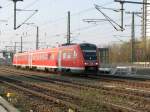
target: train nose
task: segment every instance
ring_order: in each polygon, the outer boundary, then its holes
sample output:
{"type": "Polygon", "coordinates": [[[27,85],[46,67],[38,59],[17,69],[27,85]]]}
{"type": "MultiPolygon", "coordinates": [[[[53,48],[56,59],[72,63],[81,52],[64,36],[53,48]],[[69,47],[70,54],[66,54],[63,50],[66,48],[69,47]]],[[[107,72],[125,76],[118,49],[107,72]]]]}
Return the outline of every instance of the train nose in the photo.
{"type": "Polygon", "coordinates": [[[88,65],[88,63],[86,62],[83,64],[88,65]]]}
{"type": "Polygon", "coordinates": [[[87,66],[97,66],[98,64],[98,62],[85,62],[84,65],[87,66]]]}
{"type": "Polygon", "coordinates": [[[96,62],[95,65],[98,65],[98,62],[96,62]]]}

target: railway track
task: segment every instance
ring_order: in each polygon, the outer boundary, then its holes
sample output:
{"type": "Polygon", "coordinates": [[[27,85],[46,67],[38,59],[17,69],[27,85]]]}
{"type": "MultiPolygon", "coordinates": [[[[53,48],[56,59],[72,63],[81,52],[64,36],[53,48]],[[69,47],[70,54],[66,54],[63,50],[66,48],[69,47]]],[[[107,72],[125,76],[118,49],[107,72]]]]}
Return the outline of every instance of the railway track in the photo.
{"type": "MultiPolygon", "coordinates": [[[[150,87],[150,82],[145,81],[146,79],[144,81],[140,81],[140,79],[138,80],[135,78],[136,79],[132,78],[127,78],[123,79],[115,76],[113,77],[114,76],[108,77],[109,76],[105,77],[104,75],[100,76],[102,75],[93,75],[95,76],[91,75],[86,75],[88,76],[84,76],[80,77],[80,75],[78,78],[91,80],[98,81],[100,82],[100,86],[102,82],[105,83],[113,83],[113,85],[118,85],[123,86],[127,85],[125,86],[130,87],[128,86],[136,88],[149,89],[150,87]]],[[[42,72],[38,72],[39,75],[48,74],[44,72],[40,73],[42,72]]],[[[37,74],[37,72],[33,71],[27,71],[30,73],[37,74]]],[[[72,77],[70,78],[74,77],[74,76],[70,74],[68,75],[66,76],[68,77],[72,77]]],[[[14,69],[15,68],[12,68],[12,72],[14,69]]],[[[10,70],[10,67],[7,68],[10,70]]],[[[76,76],[75,76],[76,78],[78,77],[76,76]]],[[[22,72],[21,70],[20,73],[22,72]]],[[[17,72],[19,72],[18,70],[17,72]]],[[[54,73],[53,71],[52,73],[54,73]]],[[[57,74],[59,74],[58,72],[57,74]]]]}
{"type": "MultiPolygon", "coordinates": [[[[76,83],[72,83],[72,85],[70,81],[70,83],[66,82],[68,83],[64,82],[66,83],[65,85],[63,81],[61,84],[58,80],[48,79],[50,78],[45,79],[44,77],[40,76],[35,76],[29,77],[31,76],[26,76],[24,77],[30,78],[41,81],[45,81],[47,82],[54,83],[62,85],[63,84],[65,86],[69,86],[74,88],[83,89],[87,90],[90,89],[93,91],[95,90],[100,91],[104,94],[108,96],[110,95],[113,96],[120,97],[124,97],[128,100],[129,100],[133,101],[133,99],[135,103],[139,101],[140,101],[141,105],[143,104],[141,103],[146,104],[150,104],[150,94],[144,93],[134,92],[130,90],[119,89],[117,88],[113,88],[113,91],[112,88],[108,87],[96,87],[95,89],[95,86],[91,86],[93,87],[87,85],[83,85],[76,83]]],[[[138,108],[138,105],[137,106],[138,108]]]]}
{"type": "MultiPolygon", "coordinates": [[[[125,95],[125,93],[121,93],[120,90],[116,92],[110,92],[111,90],[111,88],[108,89],[107,87],[107,89],[103,87],[102,88],[98,87],[98,88],[97,87],[95,88],[95,86],[90,87],[89,85],[84,85],[76,83],[73,83],[69,81],[60,80],[56,79],[55,80],[50,78],[46,78],[42,76],[29,76],[29,74],[23,73],[23,76],[27,78],[31,78],[31,79],[43,81],[51,83],[61,84],[61,85],[63,84],[64,86],[68,86],[80,89],[87,89],[91,88],[94,89],[104,89],[103,92],[104,93],[108,95],[110,94],[113,95],[117,95],[121,97],[122,97],[122,96],[127,98],[128,99],[136,100],[136,101],[140,100],[140,101],[149,103],[149,99],[145,98],[145,95],[143,98],[142,96],[140,97],[141,96],[130,95],[126,93],[125,95]],[[120,92],[119,94],[115,94],[119,92],[120,92]]],[[[110,105],[114,107],[112,103],[108,104],[108,103],[106,104],[110,106],[110,105]]],[[[135,109],[131,110],[133,109],[126,109],[132,111],[135,109]]],[[[15,73],[13,72],[11,71],[11,73],[15,73]]],[[[121,105],[122,109],[123,111],[123,108],[121,105]]],[[[104,104],[106,103],[105,101],[104,104]]],[[[149,97],[148,95],[147,97],[149,97]]],[[[9,72],[10,74],[10,71],[9,72]]],[[[20,75],[20,72],[19,73],[20,75]]],[[[119,106],[118,107],[119,109],[119,106]]]]}
{"type": "MultiPolygon", "coordinates": [[[[0,76],[0,81],[10,86],[18,89],[29,93],[34,95],[38,97],[40,97],[46,100],[52,101],[56,103],[62,105],[67,107],[65,108],[69,108],[67,109],[71,108],[75,110],[80,112],[81,111],[82,111],[80,107],[79,106],[79,105],[74,104],[71,102],[68,101],[74,101],[75,99],[75,98],[70,96],[66,96],[66,94],[59,93],[55,91],[49,90],[47,90],[42,87],[32,84],[27,83],[23,81],[18,80],[10,78],[11,77],[0,76]]],[[[79,99],[76,99],[77,103],[79,99]]]]}
{"type": "MultiPolygon", "coordinates": [[[[52,97],[48,95],[45,94],[45,91],[43,95],[43,90],[41,93],[41,89],[42,89],[44,88],[39,88],[35,87],[35,84],[34,86],[28,85],[29,86],[22,84],[25,82],[20,81],[10,78],[2,76],[0,76],[0,82],[2,82],[10,86],[26,92],[34,95],[38,97],[40,97],[44,99],[45,100],[53,101],[54,102],[58,104],[66,106],[67,108],[71,108],[75,110],[75,112],[84,112],[84,110],[83,110],[78,106],[67,102],[63,100],[57,99],[59,98],[52,97]]],[[[103,102],[103,106],[104,104],[105,106],[105,108],[109,108],[109,110],[113,110],[115,112],[139,112],[141,112],[127,107],[120,106],[110,103],[103,102]],[[108,107],[106,107],[107,104],[108,107]]],[[[80,105],[79,101],[78,102],[80,105]]]]}
{"type": "MultiPolygon", "coordinates": [[[[150,91],[147,90],[144,90],[144,89],[137,89],[135,87],[137,87],[135,83],[137,83],[137,82],[130,82],[130,81],[128,82],[128,81],[124,81],[121,79],[120,81],[119,79],[109,79],[108,78],[103,80],[103,78],[99,80],[100,83],[99,84],[95,86],[95,85],[91,85],[91,84],[84,84],[79,82],[76,82],[72,80],[58,79],[57,78],[49,78],[49,77],[45,77],[45,76],[33,75],[31,76],[30,73],[20,72],[20,71],[11,71],[13,74],[14,72],[17,73],[18,75],[23,74],[21,76],[27,77],[27,78],[31,78],[32,79],[48,82],[50,83],[51,82],[51,83],[56,83],[56,84],[64,85],[64,86],[70,86],[70,87],[79,88],[79,89],[89,89],[89,88],[93,88],[93,89],[102,89],[103,88],[103,89],[109,90],[109,89],[112,89],[112,88],[115,89],[115,91],[121,92],[121,91],[119,91],[121,88],[123,89],[122,92],[127,91],[127,93],[131,93],[134,92],[134,94],[139,95],[140,96],[141,93],[141,96],[145,95],[146,96],[149,97],[150,91]],[[131,83],[131,85],[134,85],[130,87],[129,85],[130,85],[130,84],[128,84],[128,83],[131,83]],[[112,86],[108,84],[114,84],[112,86]],[[119,89],[116,88],[119,87],[119,89]],[[131,87],[134,87],[134,88],[131,88],[131,87]],[[127,82],[127,84],[125,82],[127,82]],[[147,93],[148,95],[146,95],[147,93]],[[124,83],[122,84],[122,83],[124,83]],[[118,85],[120,85],[118,86],[118,85]]],[[[150,87],[150,84],[149,83],[146,83],[147,84],[147,87],[149,86],[150,87]]],[[[142,83],[142,85],[145,83],[142,83]]],[[[5,71],[6,73],[7,71],[5,71]]],[[[137,85],[139,85],[138,83],[137,85]]],[[[138,82],[141,83],[141,82],[138,82]]],[[[143,86],[140,86],[143,87],[143,86]]],[[[9,72],[10,72],[10,71],[9,72]]],[[[32,73],[32,72],[31,73],[32,73]]]]}

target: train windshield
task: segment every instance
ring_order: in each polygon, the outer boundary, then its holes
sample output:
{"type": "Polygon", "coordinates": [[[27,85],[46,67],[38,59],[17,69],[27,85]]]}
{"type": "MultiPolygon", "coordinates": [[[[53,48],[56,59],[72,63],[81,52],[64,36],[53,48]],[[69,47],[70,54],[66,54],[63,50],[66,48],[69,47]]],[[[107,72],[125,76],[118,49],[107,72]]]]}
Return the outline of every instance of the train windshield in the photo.
{"type": "Polygon", "coordinates": [[[96,53],[97,47],[95,45],[91,44],[81,44],[80,46],[83,52],[84,59],[87,60],[97,60],[97,51],[96,53]]]}

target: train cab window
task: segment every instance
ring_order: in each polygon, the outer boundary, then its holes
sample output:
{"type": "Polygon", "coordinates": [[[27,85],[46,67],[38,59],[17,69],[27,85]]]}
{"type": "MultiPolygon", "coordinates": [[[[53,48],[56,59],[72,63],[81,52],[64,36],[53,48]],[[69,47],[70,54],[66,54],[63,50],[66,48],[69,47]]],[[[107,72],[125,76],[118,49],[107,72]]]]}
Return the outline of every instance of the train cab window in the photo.
{"type": "Polygon", "coordinates": [[[92,44],[81,44],[80,46],[82,50],[96,50],[97,49],[96,45],[92,44]]]}
{"type": "Polygon", "coordinates": [[[96,45],[90,44],[81,44],[80,46],[83,53],[83,56],[85,60],[97,60],[97,49],[96,45]]]}
{"type": "Polygon", "coordinates": [[[85,60],[97,60],[97,57],[96,52],[83,52],[83,53],[85,60]]]}

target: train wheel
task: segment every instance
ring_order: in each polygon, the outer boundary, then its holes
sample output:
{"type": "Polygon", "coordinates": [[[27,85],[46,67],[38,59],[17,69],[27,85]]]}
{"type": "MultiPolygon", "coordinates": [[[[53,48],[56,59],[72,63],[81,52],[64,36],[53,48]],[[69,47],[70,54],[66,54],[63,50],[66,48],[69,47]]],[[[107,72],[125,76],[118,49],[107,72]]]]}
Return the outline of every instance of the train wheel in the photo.
{"type": "Polygon", "coordinates": [[[49,70],[48,68],[47,68],[45,68],[45,72],[47,72],[48,74],[49,70]]]}

